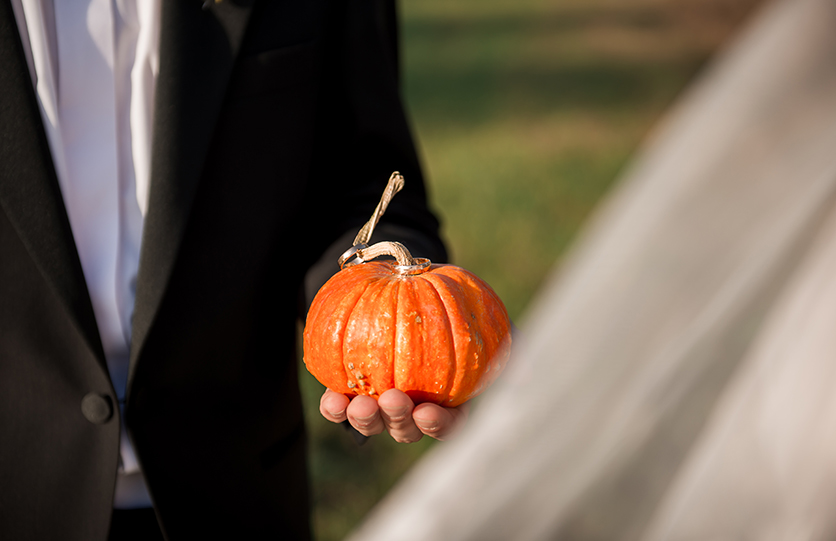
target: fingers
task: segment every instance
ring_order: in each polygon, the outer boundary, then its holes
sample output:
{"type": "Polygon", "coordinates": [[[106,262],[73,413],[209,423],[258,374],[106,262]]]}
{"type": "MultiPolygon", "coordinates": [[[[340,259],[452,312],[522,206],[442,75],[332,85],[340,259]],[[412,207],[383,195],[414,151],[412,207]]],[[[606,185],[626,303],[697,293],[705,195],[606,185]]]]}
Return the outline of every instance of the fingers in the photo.
{"type": "Polygon", "coordinates": [[[324,418],[335,423],[341,423],[347,419],[346,410],[349,404],[349,399],[342,394],[326,389],[321,398],[320,403],[320,412],[324,418]]]}
{"type": "Polygon", "coordinates": [[[380,434],[385,430],[397,441],[403,443],[417,442],[425,435],[441,440],[449,439],[462,427],[469,413],[469,404],[464,404],[456,408],[446,408],[430,403],[425,403],[415,406],[409,396],[399,390],[391,389],[383,393],[378,400],[367,396],[357,396],[350,400],[346,396],[327,389],[320,399],[320,413],[329,421],[339,423],[347,420],[357,431],[366,436],[380,434]]]}
{"type": "Polygon", "coordinates": [[[414,404],[410,398],[403,392],[395,389],[390,389],[382,394],[379,399],[380,414],[384,425],[392,438],[401,443],[413,443],[418,441],[423,437],[423,433],[419,430],[414,421],[412,415],[414,404]]]}
{"type": "Polygon", "coordinates": [[[382,421],[378,405],[375,399],[365,396],[357,396],[350,400],[345,395],[326,389],[320,400],[320,412],[323,417],[331,422],[338,423],[348,420],[352,426],[365,436],[369,436],[381,433],[385,427],[382,421]]]}
{"type": "Polygon", "coordinates": [[[358,396],[353,399],[347,408],[347,416],[350,423],[363,435],[370,436],[386,431],[397,441],[403,443],[411,443],[420,440],[423,435],[415,425],[412,419],[412,412],[414,405],[405,393],[393,389],[383,393],[378,400],[365,396],[358,396]]]}
{"type": "Polygon", "coordinates": [[[444,408],[435,404],[429,403],[422,403],[415,407],[413,411],[413,418],[416,425],[422,433],[441,441],[449,439],[455,435],[464,425],[469,413],[470,405],[466,403],[454,408],[444,408]]]}
{"type": "Polygon", "coordinates": [[[385,428],[384,424],[381,418],[377,400],[368,396],[356,396],[351,401],[346,410],[348,421],[357,431],[366,436],[371,436],[381,433],[385,428]]]}

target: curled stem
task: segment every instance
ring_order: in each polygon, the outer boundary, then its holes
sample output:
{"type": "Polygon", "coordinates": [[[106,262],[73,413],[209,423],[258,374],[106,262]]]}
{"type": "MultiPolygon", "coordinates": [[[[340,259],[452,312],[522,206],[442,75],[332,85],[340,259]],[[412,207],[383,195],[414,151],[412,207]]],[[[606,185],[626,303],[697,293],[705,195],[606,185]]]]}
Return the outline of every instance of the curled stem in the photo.
{"type": "Polygon", "coordinates": [[[404,245],[398,242],[390,241],[379,242],[371,246],[367,245],[377,224],[394,196],[403,188],[405,182],[403,176],[395,170],[390,177],[383,194],[371,218],[363,226],[355,238],[352,247],[342,254],[338,261],[341,268],[358,264],[383,256],[392,256],[397,262],[398,266],[404,268],[403,272],[408,274],[412,272],[406,267],[419,267],[423,269],[429,265],[429,261],[424,259],[416,260],[404,245]]]}
{"type": "Polygon", "coordinates": [[[415,261],[411,254],[405,246],[399,242],[387,241],[382,241],[371,246],[357,251],[358,258],[367,261],[383,256],[389,256],[394,257],[399,266],[409,266],[414,265],[415,261]]]}

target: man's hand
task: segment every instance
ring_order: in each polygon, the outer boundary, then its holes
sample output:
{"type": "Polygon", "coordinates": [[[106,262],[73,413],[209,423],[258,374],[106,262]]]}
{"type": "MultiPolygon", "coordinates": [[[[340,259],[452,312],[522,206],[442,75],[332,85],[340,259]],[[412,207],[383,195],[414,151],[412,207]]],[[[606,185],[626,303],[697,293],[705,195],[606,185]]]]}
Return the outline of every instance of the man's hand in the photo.
{"type": "Polygon", "coordinates": [[[366,436],[371,436],[386,431],[397,441],[403,443],[417,442],[425,435],[441,440],[449,439],[464,423],[468,415],[469,404],[465,403],[455,408],[446,408],[430,403],[423,403],[416,406],[406,394],[396,389],[391,389],[383,393],[378,400],[367,396],[357,396],[350,400],[345,396],[327,388],[320,401],[320,412],[327,420],[337,423],[347,420],[357,431],[366,436]]]}

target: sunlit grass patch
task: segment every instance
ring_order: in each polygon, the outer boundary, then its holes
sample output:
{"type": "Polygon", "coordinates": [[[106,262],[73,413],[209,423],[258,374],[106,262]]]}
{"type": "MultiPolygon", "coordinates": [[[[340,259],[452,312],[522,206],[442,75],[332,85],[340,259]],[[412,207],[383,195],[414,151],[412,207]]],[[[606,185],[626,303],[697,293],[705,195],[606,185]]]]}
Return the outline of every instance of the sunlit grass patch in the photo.
{"type": "Polygon", "coordinates": [[[631,118],[617,119],[558,113],[533,121],[510,119],[474,129],[441,127],[440,133],[419,129],[426,153],[434,158],[426,165],[433,182],[433,199],[445,218],[443,224],[454,261],[482,276],[504,299],[513,319],[518,317],[548,270],[557,260],[627,158],[640,124],[631,118]]]}

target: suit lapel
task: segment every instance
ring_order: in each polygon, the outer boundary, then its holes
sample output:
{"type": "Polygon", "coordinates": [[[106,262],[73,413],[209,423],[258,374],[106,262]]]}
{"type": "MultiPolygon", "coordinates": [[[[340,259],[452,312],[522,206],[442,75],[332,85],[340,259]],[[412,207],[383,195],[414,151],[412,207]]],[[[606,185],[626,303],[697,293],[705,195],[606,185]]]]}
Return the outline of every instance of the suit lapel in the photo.
{"type": "Polygon", "coordinates": [[[166,289],[188,221],[192,203],[232,69],[250,14],[249,2],[207,2],[178,0],[162,2],[160,49],[160,71],[157,79],[149,204],[144,227],[133,322],[131,366],[128,380],[132,379],[136,363],[165,294],[166,289]]]}
{"type": "Polygon", "coordinates": [[[4,139],[0,143],[0,206],[43,275],[61,300],[103,368],[106,364],[92,307],[64,205],[35,94],[10,2],[6,0],[0,0],[0,80],[0,123],[4,139]]]}

